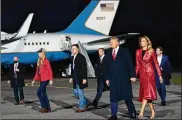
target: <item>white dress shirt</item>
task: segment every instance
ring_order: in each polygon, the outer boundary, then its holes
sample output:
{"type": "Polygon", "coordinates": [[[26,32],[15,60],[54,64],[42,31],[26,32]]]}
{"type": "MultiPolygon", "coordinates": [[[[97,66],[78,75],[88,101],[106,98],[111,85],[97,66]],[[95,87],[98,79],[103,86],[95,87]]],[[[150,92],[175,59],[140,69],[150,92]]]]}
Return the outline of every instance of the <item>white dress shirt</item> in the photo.
{"type": "Polygon", "coordinates": [[[159,67],[161,65],[162,57],[162,55],[158,56],[157,55],[157,60],[159,64],[159,67]]]}
{"type": "Polygon", "coordinates": [[[102,62],[105,55],[104,53],[100,58],[101,63],[102,62]]]}
{"type": "Polygon", "coordinates": [[[74,70],[75,63],[75,59],[78,53],[74,55],[73,62],[73,68],[74,70]]]}
{"type": "Polygon", "coordinates": [[[17,72],[16,74],[18,67],[18,62],[14,64],[14,78],[17,78],[17,72]]]}
{"type": "Polygon", "coordinates": [[[14,64],[14,71],[15,73],[17,68],[18,70],[18,62],[14,64]]]}
{"type": "Polygon", "coordinates": [[[115,55],[117,55],[119,49],[119,45],[117,48],[113,49],[112,54],[113,55],[115,49],[115,55]]]}

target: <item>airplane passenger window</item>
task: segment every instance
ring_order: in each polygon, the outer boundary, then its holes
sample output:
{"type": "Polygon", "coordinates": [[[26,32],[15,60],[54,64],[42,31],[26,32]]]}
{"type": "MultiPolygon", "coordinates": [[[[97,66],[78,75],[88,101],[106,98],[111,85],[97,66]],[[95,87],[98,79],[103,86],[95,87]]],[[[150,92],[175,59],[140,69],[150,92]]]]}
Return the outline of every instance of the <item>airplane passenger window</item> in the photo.
{"type": "Polygon", "coordinates": [[[26,43],[23,44],[26,45],[26,43]]]}
{"type": "Polygon", "coordinates": [[[47,45],[49,45],[49,42],[47,42],[47,45]]]}
{"type": "Polygon", "coordinates": [[[34,43],[31,44],[34,45],[34,43]]]}
{"type": "Polygon", "coordinates": [[[30,45],[30,43],[27,44],[30,45]]]}
{"type": "Polygon", "coordinates": [[[41,45],[41,41],[39,44],[41,45]]]}
{"type": "Polygon", "coordinates": [[[36,44],[37,45],[38,45],[37,41],[36,44]]]}
{"type": "Polygon", "coordinates": [[[43,42],[43,45],[45,45],[45,42],[43,42]]]}

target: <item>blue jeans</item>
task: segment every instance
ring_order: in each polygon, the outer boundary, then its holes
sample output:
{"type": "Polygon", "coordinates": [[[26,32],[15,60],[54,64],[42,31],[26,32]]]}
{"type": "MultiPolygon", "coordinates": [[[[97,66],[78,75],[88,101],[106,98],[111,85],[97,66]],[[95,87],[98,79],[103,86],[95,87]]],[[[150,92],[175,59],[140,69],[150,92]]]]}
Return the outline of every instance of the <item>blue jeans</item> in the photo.
{"type": "Polygon", "coordinates": [[[82,110],[84,110],[88,102],[84,95],[84,89],[80,89],[79,85],[76,84],[76,89],[73,90],[73,93],[75,97],[79,99],[79,108],[82,110]]]}
{"type": "Polygon", "coordinates": [[[40,82],[40,86],[37,92],[37,95],[40,101],[42,108],[47,108],[45,109],[51,110],[50,107],[49,101],[46,93],[46,86],[48,85],[49,81],[43,81],[45,82],[40,82]]]}
{"type": "Polygon", "coordinates": [[[163,81],[161,84],[157,78],[157,85],[156,83],[157,87],[157,90],[159,94],[159,95],[161,98],[162,102],[165,102],[166,100],[166,89],[164,81],[163,81]]]}

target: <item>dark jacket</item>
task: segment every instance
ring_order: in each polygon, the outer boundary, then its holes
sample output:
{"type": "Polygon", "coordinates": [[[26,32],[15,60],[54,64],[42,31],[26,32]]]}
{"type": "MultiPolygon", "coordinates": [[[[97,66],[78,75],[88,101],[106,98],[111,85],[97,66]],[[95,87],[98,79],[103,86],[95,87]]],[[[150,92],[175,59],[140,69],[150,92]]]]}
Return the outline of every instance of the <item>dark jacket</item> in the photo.
{"type": "Polygon", "coordinates": [[[105,66],[106,71],[105,72],[106,80],[109,80],[110,82],[110,101],[113,102],[117,102],[121,100],[127,100],[132,99],[133,95],[132,94],[132,88],[130,78],[136,77],[136,75],[134,67],[131,56],[128,50],[129,49],[119,47],[118,53],[117,54],[115,60],[113,60],[112,55],[112,50],[109,50],[107,55],[106,53],[106,62],[105,66]]]}
{"type": "MultiPolygon", "coordinates": [[[[25,86],[24,79],[25,66],[21,63],[18,63],[18,66],[19,72],[16,72],[17,76],[17,84],[20,88],[21,87],[25,86]]],[[[10,66],[9,75],[9,79],[11,82],[11,87],[14,88],[16,84],[15,85],[14,72],[14,64],[11,64],[10,66]]]]}
{"type": "Polygon", "coordinates": [[[109,90],[109,88],[106,83],[105,81],[104,72],[104,71],[105,57],[106,56],[104,56],[101,63],[100,58],[101,57],[98,58],[95,66],[95,74],[97,78],[97,81],[98,87],[100,83],[103,82],[104,84],[104,88],[103,92],[109,90]]]}
{"type": "Polygon", "coordinates": [[[75,66],[73,71],[73,61],[74,57],[72,57],[71,66],[71,75],[73,79],[73,88],[76,89],[76,79],[77,77],[78,84],[80,88],[80,89],[84,89],[84,88],[88,87],[87,72],[87,65],[86,60],[84,56],[82,54],[78,53],[75,59],[75,66]],[[83,79],[86,79],[87,83],[86,81],[86,84],[83,84],[83,79]]]}
{"type": "MultiPolygon", "coordinates": [[[[162,70],[162,74],[163,80],[165,85],[170,85],[170,82],[172,70],[171,65],[169,61],[168,56],[164,55],[162,55],[162,58],[160,66],[159,64],[160,68],[162,68],[161,72],[162,70]]],[[[156,73],[156,80],[159,80],[159,77],[156,73]]]]}

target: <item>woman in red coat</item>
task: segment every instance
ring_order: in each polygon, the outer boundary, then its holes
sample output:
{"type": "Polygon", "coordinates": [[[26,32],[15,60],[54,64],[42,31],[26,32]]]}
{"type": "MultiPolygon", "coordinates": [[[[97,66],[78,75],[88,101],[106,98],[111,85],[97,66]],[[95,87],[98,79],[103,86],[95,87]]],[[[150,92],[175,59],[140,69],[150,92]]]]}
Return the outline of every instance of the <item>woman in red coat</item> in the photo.
{"type": "Polygon", "coordinates": [[[148,103],[152,113],[150,119],[156,118],[155,117],[155,113],[154,108],[152,102],[152,101],[157,99],[156,87],[155,78],[155,71],[154,67],[155,67],[160,78],[160,82],[163,82],[161,75],[161,73],[157,60],[155,52],[156,51],[152,49],[152,44],[150,40],[147,36],[143,36],[145,37],[141,37],[139,40],[140,49],[137,49],[136,54],[136,75],[139,76],[140,82],[140,86],[139,99],[138,99],[141,103],[142,101],[142,107],[140,111],[140,113],[138,117],[140,119],[142,119],[144,112],[145,107],[147,103],[148,103]]]}
{"type": "Polygon", "coordinates": [[[46,113],[51,111],[49,102],[46,92],[46,86],[47,86],[49,82],[51,86],[53,83],[53,75],[50,63],[48,59],[46,58],[45,51],[42,47],[38,52],[39,56],[37,63],[37,67],[34,79],[32,83],[32,85],[33,85],[35,81],[40,81],[40,86],[37,92],[37,95],[40,101],[42,108],[39,112],[46,113]]]}

